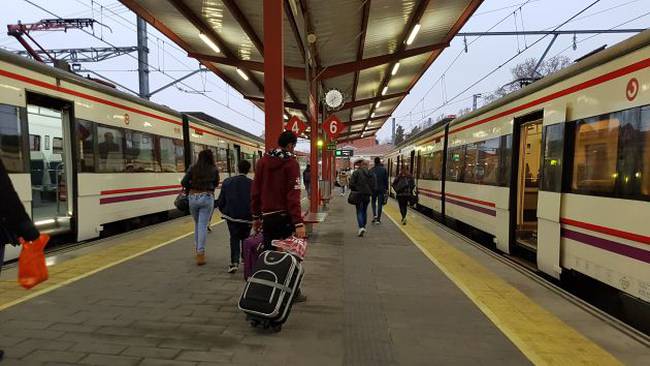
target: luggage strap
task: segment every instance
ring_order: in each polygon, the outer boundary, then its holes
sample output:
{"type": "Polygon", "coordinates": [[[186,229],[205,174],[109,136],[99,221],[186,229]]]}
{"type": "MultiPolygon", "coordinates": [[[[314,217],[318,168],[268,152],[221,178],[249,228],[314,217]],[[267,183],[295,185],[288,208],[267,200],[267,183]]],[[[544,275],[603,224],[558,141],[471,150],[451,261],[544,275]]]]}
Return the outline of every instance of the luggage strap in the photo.
{"type": "Polygon", "coordinates": [[[279,289],[288,293],[292,293],[294,291],[289,287],[272,281],[251,277],[248,278],[249,283],[254,283],[263,285],[279,289]]]}

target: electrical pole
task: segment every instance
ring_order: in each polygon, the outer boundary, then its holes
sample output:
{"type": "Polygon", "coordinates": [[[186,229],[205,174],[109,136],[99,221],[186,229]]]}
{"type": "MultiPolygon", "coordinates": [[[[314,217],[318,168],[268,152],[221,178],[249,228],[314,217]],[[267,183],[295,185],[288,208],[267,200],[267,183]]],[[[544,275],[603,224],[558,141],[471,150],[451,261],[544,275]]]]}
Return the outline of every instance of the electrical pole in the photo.
{"type": "Polygon", "coordinates": [[[396,124],[395,118],[394,116],[392,119],[392,143],[394,146],[395,142],[396,124]]]}
{"type": "Polygon", "coordinates": [[[478,107],[478,100],[481,96],[481,94],[479,93],[472,95],[473,99],[473,106],[472,110],[476,110],[478,107]]]}
{"type": "Polygon", "coordinates": [[[139,94],[143,98],[149,99],[149,79],[148,56],[147,33],[147,28],[145,20],[138,16],[137,19],[137,37],[138,59],[139,94]]]}

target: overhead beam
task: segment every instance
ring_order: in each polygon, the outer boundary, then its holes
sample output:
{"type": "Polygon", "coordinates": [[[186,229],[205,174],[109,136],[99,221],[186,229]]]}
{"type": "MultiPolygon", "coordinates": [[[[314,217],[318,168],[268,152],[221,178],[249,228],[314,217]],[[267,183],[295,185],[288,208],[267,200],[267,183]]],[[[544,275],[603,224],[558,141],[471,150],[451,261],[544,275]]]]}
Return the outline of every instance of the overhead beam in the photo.
{"type": "MultiPolygon", "coordinates": [[[[253,71],[264,72],[264,63],[255,61],[235,59],[226,57],[222,57],[191,52],[193,53],[188,53],[188,56],[197,59],[230,66],[253,71]]],[[[305,72],[303,68],[297,67],[285,66],[284,70],[285,76],[292,79],[305,80],[305,72]]]]}
{"type": "Polygon", "coordinates": [[[347,126],[350,126],[367,123],[369,121],[374,121],[379,120],[386,119],[390,117],[390,114],[386,115],[378,116],[373,117],[349,121],[343,123],[347,126]]]}
{"type": "Polygon", "coordinates": [[[391,94],[381,95],[374,97],[357,100],[351,101],[344,103],[342,107],[338,111],[357,107],[365,105],[374,103],[385,100],[401,97],[408,95],[408,92],[400,92],[391,94]]]}
{"type": "Polygon", "coordinates": [[[351,62],[328,66],[321,70],[317,77],[319,79],[327,79],[332,78],[386,64],[397,62],[403,59],[428,53],[448,47],[450,43],[440,43],[401,51],[390,54],[378,56],[351,62]]]}
{"type": "MultiPolygon", "coordinates": [[[[237,58],[236,54],[228,48],[226,44],[220,36],[196,14],[181,0],[167,0],[179,13],[193,24],[195,28],[196,28],[220,48],[221,52],[228,58],[235,59],[237,58]]],[[[247,75],[250,80],[258,89],[263,94],[264,92],[264,87],[261,81],[252,73],[248,70],[244,69],[242,71],[247,75]]]]}
{"type": "MultiPolygon", "coordinates": [[[[287,18],[289,22],[290,27],[296,43],[301,54],[303,60],[306,65],[308,61],[306,53],[300,33],[299,28],[291,7],[289,0],[284,0],[284,4],[285,12],[287,18]]],[[[304,68],[303,71],[304,74],[304,68]]]]}
{"type": "MultiPolygon", "coordinates": [[[[237,6],[235,1],[231,0],[222,0],[237,22],[241,25],[243,30],[254,45],[260,54],[264,57],[265,52],[264,48],[264,44],[260,38],[256,33],[253,27],[239,7],[237,6]]],[[[288,77],[286,65],[284,72],[285,73],[284,88],[293,102],[299,102],[297,95],[285,79],[288,77]]],[[[294,69],[292,77],[300,79],[300,75],[304,81],[305,76],[304,69],[300,68],[293,68],[301,71],[296,73],[294,69]]]]}
{"type": "MultiPolygon", "coordinates": [[[[307,109],[307,105],[303,103],[291,102],[285,101],[283,105],[287,108],[298,109],[302,111],[306,111],[307,109]]],[[[265,103],[265,99],[260,97],[250,96],[246,96],[245,94],[244,98],[253,102],[264,104],[265,103]]]]}

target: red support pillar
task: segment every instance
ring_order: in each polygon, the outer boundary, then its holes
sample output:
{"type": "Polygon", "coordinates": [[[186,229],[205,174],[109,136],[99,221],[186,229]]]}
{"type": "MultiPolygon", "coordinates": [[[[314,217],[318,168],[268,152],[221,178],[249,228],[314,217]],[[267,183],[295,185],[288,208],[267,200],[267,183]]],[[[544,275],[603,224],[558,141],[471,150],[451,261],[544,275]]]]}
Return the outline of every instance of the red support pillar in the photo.
{"type": "Polygon", "coordinates": [[[264,49],[264,89],[265,111],[265,142],[267,150],[277,147],[277,140],[283,129],[284,99],[284,57],[283,50],[283,21],[284,17],[283,8],[283,0],[263,0],[264,49]]]}
{"type": "Polygon", "coordinates": [[[319,130],[318,117],[319,113],[318,108],[318,100],[316,83],[311,83],[311,88],[309,97],[310,119],[310,154],[311,178],[310,212],[314,213],[318,212],[320,195],[319,190],[319,175],[318,154],[319,150],[318,146],[319,130]]]}

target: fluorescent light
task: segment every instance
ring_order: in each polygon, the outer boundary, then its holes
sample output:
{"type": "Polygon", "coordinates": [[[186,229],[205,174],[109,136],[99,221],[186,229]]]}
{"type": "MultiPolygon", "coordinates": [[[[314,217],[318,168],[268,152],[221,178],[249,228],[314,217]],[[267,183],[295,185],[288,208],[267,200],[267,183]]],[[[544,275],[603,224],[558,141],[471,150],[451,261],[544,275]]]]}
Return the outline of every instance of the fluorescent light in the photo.
{"type": "Polygon", "coordinates": [[[420,29],[420,25],[418,22],[413,28],[406,42],[407,45],[411,45],[420,29]]]}
{"type": "Polygon", "coordinates": [[[247,81],[249,80],[249,78],[247,74],[240,69],[238,67],[236,70],[238,74],[239,74],[241,78],[247,81]]]}
{"type": "Polygon", "coordinates": [[[398,61],[393,67],[391,73],[391,75],[395,76],[400,66],[400,64],[398,61]]]}
{"type": "Polygon", "coordinates": [[[381,95],[385,95],[387,93],[388,87],[389,86],[385,86],[382,91],[381,94],[381,95]]]}
{"type": "Polygon", "coordinates": [[[377,108],[379,108],[381,104],[381,101],[378,101],[375,106],[377,108]]]}
{"type": "Polygon", "coordinates": [[[287,120],[289,119],[289,116],[286,114],[284,114],[284,119],[287,120]]]}
{"type": "Polygon", "coordinates": [[[207,36],[203,33],[199,33],[199,36],[203,41],[205,43],[213,50],[217,53],[219,53],[221,52],[219,47],[207,36]]]}
{"type": "Polygon", "coordinates": [[[375,117],[375,113],[374,111],[371,115],[371,118],[374,118],[375,117]]]}

